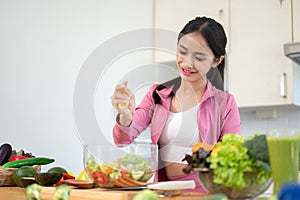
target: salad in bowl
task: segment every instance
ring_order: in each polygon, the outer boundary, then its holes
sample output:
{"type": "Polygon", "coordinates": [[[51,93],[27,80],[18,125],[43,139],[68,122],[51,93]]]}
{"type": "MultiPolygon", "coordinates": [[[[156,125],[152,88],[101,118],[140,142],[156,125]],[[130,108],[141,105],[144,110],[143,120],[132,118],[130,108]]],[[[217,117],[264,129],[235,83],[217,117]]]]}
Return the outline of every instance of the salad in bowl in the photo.
{"type": "Polygon", "coordinates": [[[157,145],[150,144],[146,143],[135,143],[127,145],[115,145],[109,144],[103,145],[85,145],[84,154],[84,167],[87,173],[97,186],[101,187],[110,188],[119,187],[123,188],[128,187],[133,187],[146,185],[147,183],[152,177],[157,167],[157,145]]]}
{"type": "Polygon", "coordinates": [[[236,134],[225,134],[220,142],[217,142],[214,146],[209,149],[203,147],[204,144],[200,143],[196,144],[193,148],[193,155],[188,155],[184,158],[189,164],[182,170],[186,173],[193,171],[197,172],[199,180],[204,189],[213,194],[221,193],[225,194],[232,199],[237,199],[254,198],[264,192],[272,184],[268,147],[265,135],[255,134],[247,138],[236,134]]]}

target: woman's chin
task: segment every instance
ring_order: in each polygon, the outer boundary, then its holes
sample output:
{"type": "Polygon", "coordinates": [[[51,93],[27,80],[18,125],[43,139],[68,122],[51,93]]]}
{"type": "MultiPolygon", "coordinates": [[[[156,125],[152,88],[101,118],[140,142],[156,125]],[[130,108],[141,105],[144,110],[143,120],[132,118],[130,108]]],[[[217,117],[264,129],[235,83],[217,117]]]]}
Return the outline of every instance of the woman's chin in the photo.
{"type": "Polygon", "coordinates": [[[181,78],[186,81],[191,81],[192,82],[196,80],[195,77],[191,76],[187,76],[183,74],[180,74],[181,78]]]}

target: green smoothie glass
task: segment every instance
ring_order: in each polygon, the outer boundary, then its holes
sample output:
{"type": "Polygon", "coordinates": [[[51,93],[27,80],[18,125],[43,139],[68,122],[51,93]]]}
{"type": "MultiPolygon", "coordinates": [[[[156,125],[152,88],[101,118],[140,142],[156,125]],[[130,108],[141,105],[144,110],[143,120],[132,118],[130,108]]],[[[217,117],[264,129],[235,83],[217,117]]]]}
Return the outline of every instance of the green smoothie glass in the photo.
{"type": "Polygon", "coordinates": [[[273,195],[277,195],[281,188],[285,183],[297,183],[298,179],[299,159],[300,137],[299,132],[292,130],[271,130],[266,133],[267,137],[268,146],[270,157],[271,167],[274,186],[273,195]]]}

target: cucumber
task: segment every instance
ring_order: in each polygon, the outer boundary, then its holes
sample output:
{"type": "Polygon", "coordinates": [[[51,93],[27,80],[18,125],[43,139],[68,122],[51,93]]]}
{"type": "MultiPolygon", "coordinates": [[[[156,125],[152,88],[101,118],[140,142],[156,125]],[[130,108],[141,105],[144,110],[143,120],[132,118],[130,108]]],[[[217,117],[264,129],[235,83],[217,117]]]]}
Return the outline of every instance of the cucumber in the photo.
{"type": "Polygon", "coordinates": [[[42,165],[50,164],[51,163],[55,161],[55,160],[51,158],[41,157],[33,157],[31,158],[24,159],[22,160],[18,160],[10,162],[5,163],[2,167],[5,168],[18,168],[24,166],[42,165]]]}
{"type": "Polygon", "coordinates": [[[8,162],[10,155],[12,151],[12,146],[10,144],[6,143],[2,145],[1,144],[0,151],[0,165],[2,165],[8,162]]]}

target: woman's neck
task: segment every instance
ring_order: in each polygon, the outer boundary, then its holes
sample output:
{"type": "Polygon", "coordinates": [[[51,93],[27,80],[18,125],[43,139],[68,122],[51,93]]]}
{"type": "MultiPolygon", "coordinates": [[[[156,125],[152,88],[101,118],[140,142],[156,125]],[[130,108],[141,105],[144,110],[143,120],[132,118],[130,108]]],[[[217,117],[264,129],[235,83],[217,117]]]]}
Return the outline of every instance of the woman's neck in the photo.
{"type": "Polygon", "coordinates": [[[181,84],[172,100],[170,111],[175,112],[181,112],[186,110],[196,105],[201,102],[203,96],[206,88],[207,82],[207,81],[200,81],[193,83],[192,83],[188,81],[181,80],[181,84]]]}
{"type": "Polygon", "coordinates": [[[206,88],[207,82],[207,80],[205,81],[190,82],[188,81],[182,80],[181,84],[179,88],[179,89],[182,94],[187,94],[185,95],[192,94],[197,94],[197,97],[200,93],[202,95],[204,92],[206,88]]]}

